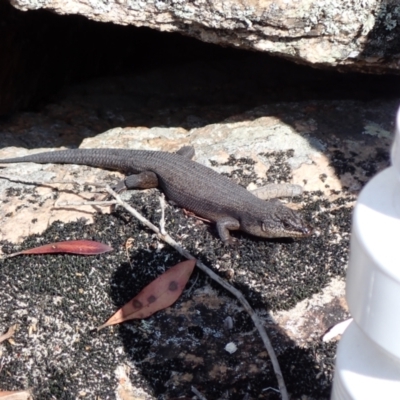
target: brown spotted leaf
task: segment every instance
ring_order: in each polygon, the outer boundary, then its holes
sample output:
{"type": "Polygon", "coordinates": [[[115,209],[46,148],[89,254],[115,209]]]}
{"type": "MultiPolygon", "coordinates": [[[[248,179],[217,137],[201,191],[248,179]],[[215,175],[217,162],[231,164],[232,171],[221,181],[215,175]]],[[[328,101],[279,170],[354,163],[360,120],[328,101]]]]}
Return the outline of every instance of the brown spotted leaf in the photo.
{"type": "Polygon", "coordinates": [[[83,255],[95,255],[105,253],[113,250],[113,248],[105,244],[99,242],[88,240],[73,240],[71,241],[57,242],[26,250],[8,255],[5,257],[8,258],[20,255],[40,254],[61,253],[69,253],[83,255]]]}
{"type": "Polygon", "coordinates": [[[135,297],[121,308],[105,323],[97,328],[99,330],[105,327],[123,322],[132,319],[141,319],[149,317],[154,313],[171,305],[179,298],[195,266],[196,260],[187,260],[172,267],[149,284],[135,297]]]}

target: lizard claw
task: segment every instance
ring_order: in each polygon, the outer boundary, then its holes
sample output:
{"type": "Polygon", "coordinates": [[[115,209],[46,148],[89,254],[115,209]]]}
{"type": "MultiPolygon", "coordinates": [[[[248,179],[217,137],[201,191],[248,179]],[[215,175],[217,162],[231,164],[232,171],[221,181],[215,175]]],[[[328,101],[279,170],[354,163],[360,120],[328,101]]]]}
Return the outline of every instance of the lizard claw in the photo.
{"type": "Polygon", "coordinates": [[[232,247],[237,247],[239,244],[240,243],[239,240],[230,236],[227,240],[224,240],[224,245],[232,247]]]}

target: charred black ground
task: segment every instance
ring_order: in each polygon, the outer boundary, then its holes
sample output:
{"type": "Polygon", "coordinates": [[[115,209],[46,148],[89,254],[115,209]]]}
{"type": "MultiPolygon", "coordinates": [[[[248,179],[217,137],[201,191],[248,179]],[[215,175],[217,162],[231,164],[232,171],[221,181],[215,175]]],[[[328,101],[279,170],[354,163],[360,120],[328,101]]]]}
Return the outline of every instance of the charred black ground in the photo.
{"type": "MultiPolygon", "coordinates": [[[[0,306],[5,324],[19,323],[21,327],[15,338],[16,345],[7,344],[2,361],[7,367],[0,371],[1,388],[31,387],[37,399],[73,399],[85,393],[91,398],[113,399],[117,382],[114,373],[116,366],[125,363],[137,371],[130,376],[134,386],[143,387],[161,400],[191,395],[190,386],[194,385],[209,399],[241,399],[247,395],[251,398],[278,399],[279,395],[265,388],[277,387],[268,358],[250,319],[223,290],[197,270],[187,287],[194,285],[189,295],[184,294],[169,312],[160,312],[145,322],[132,322],[96,333],[92,329],[104,322],[111,314],[167,268],[183,259],[167,245],[161,245],[151,232],[126,212],[119,209],[110,215],[98,215],[94,225],[85,225],[85,220],[67,224],[55,223],[42,235],[34,235],[26,239],[20,247],[3,242],[3,251],[11,252],[61,240],[90,239],[101,241],[113,246],[114,252],[93,257],[67,255],[23,256],[2,261],[0,283],[3,290],[0,306]],[[222,300],[218,307],[212,307],[205,301],[198,300],[207,287],[222,300]],[[230,355],[223,348],[230,341],[242,343],[237,353],[230,355]],[[224,319],[229,316],[233,318],[234,324],[231,330],[224,329],[224,319]],[[192,375],[191,383],[185,383],[185,379],[173,379],[188,373],[192,375]],[[133,239],[133,247],[126,247],[127,239],[133,239]]],[[[298,302],[320,291],[332,277],[344,275],[347,258],[353,196],[348,194],[330,203],[321,193],[313,192],[292,200],[303,203],[304,214],[321,234],[302,240],[282,240],[268,241],[241,234],[234,234],[241,242],[237,248],[226,247],[221,243],[213,226],[184,215],[180,209],[168,206],[166,210],[166,229],[193,254],[223,276],[230,276],[230,282],[241,290],[250,303],[268,319],[268,310],[290,309],[298,302]]],[[[276,348],[289,391],[296,398],[306,395],[316,399],[329,397],[334,360],[335,345],[312,340],[307,348],[300,348],[272,325],[269,330],[276,348]]],[[[131,202],[140,212],[157,225],[160,217],[158,191],[132,193],[131,202]]],[[[260,155],[274,158],[274,179],[287,180],[291,174],[287,162],[293,152],[260,155]]],[[[232,175],[244,182],[253,175],[252,164],[248,160],[231,158],[228,164],[235,167],[232,175]]],[[[24,196],[20,191],[10,191],[9,196],[24,196]]],[[[203,298],[214,298],[212,294],[203,298]]]]}

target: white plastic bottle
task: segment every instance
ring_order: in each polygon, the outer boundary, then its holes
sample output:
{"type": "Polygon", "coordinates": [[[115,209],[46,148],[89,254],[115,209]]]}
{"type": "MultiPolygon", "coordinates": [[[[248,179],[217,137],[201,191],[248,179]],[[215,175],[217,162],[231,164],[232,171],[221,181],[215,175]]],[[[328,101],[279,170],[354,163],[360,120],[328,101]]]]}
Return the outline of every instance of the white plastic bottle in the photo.
{"type": "Polygon", "coordinates": [[[338,346],[334,381],[331,400],[400,400],[400,109],[396,119],[395,139],[391,154],[392,166],[381,172],[370,181],[361,192],[354,210],[350,251],[350,257],[346,283],[346,296],[350,312],[354,319],[343,335],[338,346]]]}

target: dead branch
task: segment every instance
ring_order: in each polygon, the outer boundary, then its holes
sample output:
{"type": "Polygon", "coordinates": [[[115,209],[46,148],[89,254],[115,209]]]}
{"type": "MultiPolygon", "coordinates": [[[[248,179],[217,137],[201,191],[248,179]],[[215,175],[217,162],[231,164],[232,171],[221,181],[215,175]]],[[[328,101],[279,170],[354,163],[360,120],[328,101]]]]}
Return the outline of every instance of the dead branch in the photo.
{"type": "MultiPolygon", "coordinates": [[[[279,363],[277,357],[261,320],[244,297],[241,292],[220,277],[200,261],[196,259],[196,266],[204,272],[211,278],[235,296],[251,317],[260,335],[271,360],[278,383],[282,399],[283,400],[288,400],[289,398],[279,363]]],[[[108,193],[114,197],[118,204],[125,208],[125,209],[149,228],[155,232],[158,238],[166,242],[183,256],[188,259],[195,259],[195,257],[182,247],[168,234],[162,234],[160,230],[128,204],[122,200],[118,194],[108,186],[104,187],[108,193]]]]}

